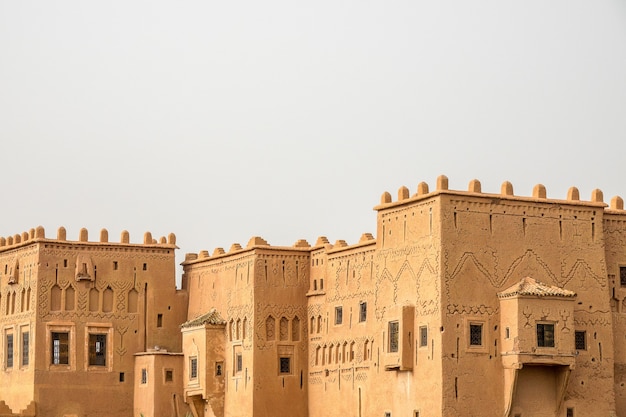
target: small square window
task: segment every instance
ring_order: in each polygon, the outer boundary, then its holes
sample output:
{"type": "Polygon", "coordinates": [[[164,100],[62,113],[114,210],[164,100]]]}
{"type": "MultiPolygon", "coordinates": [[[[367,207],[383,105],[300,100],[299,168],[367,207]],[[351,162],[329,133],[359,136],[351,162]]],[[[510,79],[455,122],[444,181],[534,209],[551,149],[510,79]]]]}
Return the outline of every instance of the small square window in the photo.
{"type": "Polygon", "coordinates": [[[113,270],[117,270],[118,268],[118,261],[113,261],[113,270]]]}
{"type": "Polygon", "coordinates": [[[173,382],[173,370],[171,369],[166,369],[164,375],[164,381],[167,382],[173,382]]]}
{"type": "Polygon", "coordinates": [[[280,357],[279,360],[280,370],[280,374],[291,374],[291,358],[289,357],[280,357]]]}
{"type": "Polygon", "coordinates": [[[398,352],[399,348],[399,321],[393,321],[388,323],[389,337],[389,352],[398,352]]]}
{"type": "Polygon", "coordinates": [[[124,382],[125,380],[125,374],[124,372],[120,372],[119,375],[119,382],[124,382]]]}
{"type": "Polygon", "coordinates": [[[145,272],[147,269],[147,263],[143,263],[143,268],[142,268],[145,272]]]}
{"type": "Polygon", "coordinates": [[[147,384],[147,370],[146,368],[142,368],[141,373],[141,384],[147,384]]]}
{"type": "Polygon", "coordinates": [[[391,412],[385,412],[384,416],[387,417],[391,417],[391,412]]]}
{"type": "Polygon", "coordinates": [[[223,373],[223,362],[216,362],[215,365],[215,375],[217,376],[221,376],[223,373]]]}
{"type": "Polygon", "coordinates": [[[483,346],[482,331],[483,325],[479,323],[470,323],[470,328],[469,326],[470,333],[469,338],[470,346],[483,346]]]}
{"type": "Polygon", "coordinates": [[[428,333],[427,326],[421,326],[419,329],[420,333],[420,337],[419,344],[420,347],[426,347],[428,344],[428,333]]]}
{"type": "Polygon", "coordinates": [[[620,266],[620,284],[622,287],[626,287],[626,266],[620,266]]]}
{"type": "Polygon", "coordinates": [[[575,331],[575,349],[578,350],[585,350],[587,349],[586,344],[586,332],[584,331],[575,331]]]}
{"type": "Polygon", "coordinates": [[[342,324],[342,308],[341,306],[337,306],[336,308],[335,306],[335,324],[338,325],[342,324]]]}
{"type": "Polygon", "coordinates": [[[163,326],[163,314],[159,314],[161,313],[157,314],[157,322],[156,327],[159,328],[163,326]]]}
{"type": "Polygon", "coordinates": [[[574,417],[574,408],[569,408],[569,406],[566,410],[566,417],[574,417]]]}
{"type": "Polygon", "coordinates": [[[554,330],[554,324],[542,323],[537,323],[537,347],[555,347],[554,330]]]}

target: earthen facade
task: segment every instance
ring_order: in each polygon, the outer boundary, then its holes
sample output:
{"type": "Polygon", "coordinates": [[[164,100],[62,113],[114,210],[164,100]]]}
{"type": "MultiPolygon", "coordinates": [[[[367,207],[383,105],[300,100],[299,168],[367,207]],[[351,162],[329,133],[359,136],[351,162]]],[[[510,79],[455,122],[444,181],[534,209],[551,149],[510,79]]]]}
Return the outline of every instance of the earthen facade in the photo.
{"type": "Polygon", "coordinates": [[[376,238],[367,232],[353,245],[320,237],[313,246],[302,240],[290,247],[275,247],[256,236],[245,245],[185,255],[181,291],[174,287],[174,236],[156,241],[147,233],[142,244],[130,244],[125,234],[119,243],[109,243],[105,231],[99,242],[88,242],[84,230],[77,241],[68,242],[62,229],[56,239],[47,239],[40,228],[0,241],[2,349],[1,398],[15,414],[52,416],[115,415],[142,416],[244,416],[363,417],[486,416],[535,417],[626,416],[626,212],[618,196],[605,205],[601,191],[594,190],[589,201],[580,200],[578,189],[571,187],[565,200],[548,198],[544,187],[538,184],[530,197],[514,196],[512,184],[505,182],[499,193],[483,193],[479,181],[471,181],[467,191],[449,191],[446,177],[441,176],[433,190],[421,182],[413,195],[402,186],[395,201],[385,192],[377,210],[376,238]]]}

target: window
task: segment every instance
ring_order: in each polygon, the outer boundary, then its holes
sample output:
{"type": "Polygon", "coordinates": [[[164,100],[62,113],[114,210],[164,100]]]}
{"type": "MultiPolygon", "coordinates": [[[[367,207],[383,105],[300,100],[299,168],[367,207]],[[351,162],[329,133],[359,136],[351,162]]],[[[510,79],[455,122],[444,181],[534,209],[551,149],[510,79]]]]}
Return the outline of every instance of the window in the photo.
{"type": "Polygon", "coordinates": [[[54,365],[69,365],[69,333],[65,332],[52,332],[52,336],[51,363],[54,365]]]}
{"type": "Polygon", "coordinates": [[[89,366],[106,366],[106,344],[107,334],[89,334],[89,366]]]}
{"type": "Polygon", "coordinates": [[[124,372],[120,372],[119,375],[119,382],[124,382],[125,380],[125,374],[124,372]]]}
{"type": "Polygon", "coordinates": [[[384,416],[387,417],[391,417],[391,412],[385,412],[384,416]]]}
{"type": "Polygon", "coordinates": [[[620,266],[620,284],[622,287],[626,287],[626,266],[620,266]]]}
{"type": "Polygon", "coordinates": [[[223,372],[223,362],[216,362],[215,365],[215,375],[217,376],[221,376],[223,372]]]}
{"type": "Polygon", "coordinates": [[[141,384],[147,384],[147,370],[146,368],[142,368],[141,373],[141,384]]]}
{"type": "Polygon", "coordinates": [[[291,358],[289,357],[280,357],[279,360],[279,370],[280,374],[291,374],[291,358]]]}
{"type": "Polygon", "coordinates": [[[173,370],[171,369],[166,369],[164,373],[164,381],[167,382],[173,382],[173,370]]]}
{"type": "Polygon", "coordinates": [[[242,363],[242,353],[237,353],[236,356],[235,365],[235,369],[236,373],[240,373],[241,372],[243,368],[242,363]]]}
{"type": "Polygon", "coordinates": [[[113,261],[113,270],[117,270],[118,268],[118,261],[113,261]]]}
{"type": "Polygon", "coordinates": [[[510,329],[511,328],[507,327],[505,329],[505,339],[509,339],[510,337],[510,329]]]}
{"type": "Polygon", "coordinates": [[[555,347],[554,332],[554,324],[542,323],[537,323],[537,347],[555,347]]]}
{"type": "Polygon", "coordinates": [[[566,410],[566,417],[574,417],[574,408],[569,408],[569,406],[566,410]]]}
{"type": "Polygon", "coordinates": [[[22,332],[22,349],[21,354],[22,362],[22,366],[28,366],[29,364],[29,332],[22,332]]]}
{"type": "Polygon", "coordinates": [[[342,324],[342,308],[341,306],[337,306],[336,308],[335,306],[335,324],[338,325],[342,324]]]}
{"type": "Polygon", "coordinates": [[[196,379],[198,376],[198,364],[197,359],[196,357],[192,357],[191,359],[190,357],[190,365],[189,378],[192,379],[196,379]]]}
{"type": "Polygon", "coordinates": [[[470,346],[482,346],[483,344],[482,335],[482,331],[483,325],[478,323],[470,323],[470,333],[469,338],[470,346]]]}
{"type": "Polygon", "coordinates": [[[575,331],[575,349],[578,350],[585,350],[587,349],[586,342],[586,332],[584,331],[575,331]]]}
{"type": "Polygon", "coordinates": [[[12,368],[13,366],[13,334],[7,334],[6,337],[6,368],[12,368]]]}
{"type": "Polygon", "coordinates": [[[158,315],[157,313],[157,323],[156,327],[158,328],[162,327],[163,323],[162,325],[163,314],[159,313],[158,315]]]}
{"type": "Polygon", "coordinates": [[[419,344],[420,347],[426,347],[428,344],[428,333],[427,326],[421,326],[419,329],[420,332],[419,337],[420,337],[419,344]]]}
{"type": "Polygon", "coordinates": [[[393,321],[388,323],[389,337],[389,352],[398,352],[399,348],[399,321],[393,321]]]}
{"type": "Polygon", "coordinates": [[[367,303],[365,302],[361,302],[359,305],[359,322],[365,322],[367,317],[367,303]]]}

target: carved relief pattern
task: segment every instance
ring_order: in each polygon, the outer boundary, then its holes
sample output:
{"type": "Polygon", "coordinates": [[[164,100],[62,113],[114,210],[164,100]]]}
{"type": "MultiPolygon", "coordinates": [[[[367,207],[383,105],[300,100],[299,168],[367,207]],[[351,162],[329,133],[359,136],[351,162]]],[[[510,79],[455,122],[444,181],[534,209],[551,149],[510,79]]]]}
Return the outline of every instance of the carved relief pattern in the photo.
{"type": "MultiPolygon", "coordinates": [[[[256,320],[256,326],[254,334],[256,341],[256,347],[261,350],[269,349],[274,346],[275,342],[266,340],[266,319],[270,314],[277,322],[282,317],[287,318],[291,322],[296,315],[300,319],[300,323],[306,320],[306,307],[301,305],[300,306],[290,305],[278,305],[274,304],[270,305],[262,303],[256,303],[256,309],[255,314],[256,320]]],[[[302,336],[299,342],[296,342],[302,351],[306,351],[307,347],[308,331],[308,325],[300,325],[302,336]]]]}

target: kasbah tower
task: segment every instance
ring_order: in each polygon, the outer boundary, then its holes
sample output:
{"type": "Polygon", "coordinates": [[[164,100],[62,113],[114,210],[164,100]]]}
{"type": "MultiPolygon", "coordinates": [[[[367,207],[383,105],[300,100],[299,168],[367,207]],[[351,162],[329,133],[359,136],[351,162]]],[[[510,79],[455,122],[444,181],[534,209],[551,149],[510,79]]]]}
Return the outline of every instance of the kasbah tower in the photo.
{"type": "Polygon", "coordinates": [[[581,200],[578,189],[570,188],[565,199],[548,198],[545,186],[536,185],[531,196],[515,195],[511,183],[504,182],[499,193],[483,193],[480,182],[472,179],[466,191],[449,190],[447,177],[441,175],[432,188],[421,182],[414,193],[401,186],[395,200],[385,191],[377,207],[376,236],[365,232],[355,245],[320,237],[313,245],[301,239],[292,246],[272,246],[259,236],[245,244],[185,255],[181,289],[176,289],[175,235],[155,239],[148,231],[140,243],[132,243],[127,232],[112,240],[105,229],[93,240],[83,228],[72,241],[62,226],[52,238],[41,227],[0,239],[0,416],[83,417],[123,416],[128,417],[347,417],[549,417],[626,416],[626,212],[620,196],[606,204],[601,190],[594,190],[588,200],[581,200]]]}

